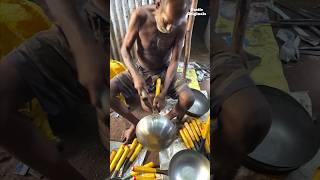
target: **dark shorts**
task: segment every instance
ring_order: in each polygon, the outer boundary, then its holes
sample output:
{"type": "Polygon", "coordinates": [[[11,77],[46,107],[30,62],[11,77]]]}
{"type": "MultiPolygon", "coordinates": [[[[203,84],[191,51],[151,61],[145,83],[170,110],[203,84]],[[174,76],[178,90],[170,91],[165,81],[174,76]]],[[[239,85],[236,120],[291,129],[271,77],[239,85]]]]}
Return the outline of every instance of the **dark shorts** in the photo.
{"type": "MultiPolygon", "coordinates": [[[[125,71],[115,76],[114,78],[117,82],[118,87],[122,94],[126,99],[129,99],[137,96],[139,94],[138,93],[134,86],[133,80],[131,74],[127,71],[125,71]]],[[[148,93],[152,93],[155,92],[155,83],[157,78],[161,78],[162,86],[164,81],[166,73],[167,67],[166,65],[163,69],[156,71],[158,72],[151,72],[142,67],[138,62],[136,66],[139,72],[144,79],[146,83],[148,93]]],[[[177,99],[179,90],[183,88],[183,87],[187,87],[187,82],[177,77],[180,75],[176,75],[176,76],[173,80],[168,90],[168,94],[167,95],[174,99],[177,99]]]]}
{"type": "Polygon", "coordinates": [[[48,30],[37,33],[32,37],[24,41],[22,44],[7,55],[7,60],[12,61],[18,70],[21,77],[26,83],[28,87],[32,92],[35,97],[37,97],[46,112],[51,115],[57,115],[69,108],[73,108],[78,103],[85,103],[89,102],[87,92],[84,88],[78,81],[77,74],[75,66],[75,62],[70,51],[68,44],[61,30],[56,26],[54,26],[48,30]]]}
{"type": "Polygon", "coordinates": [[[240,56],[233,53],[225,50],[220,50],[222,51],[217,51],[211,55],[211,71],[212,75],[211,80],[211,93],[210,91],[211,99],[210,101],[211,105],[211,111],[212,117],[217,117],[222,107],[223,102],[229,97],[236,92],[244,88],[255,86],[254,81],[249,77],[249,73],[247,69],[246,69],[240,56]]]}

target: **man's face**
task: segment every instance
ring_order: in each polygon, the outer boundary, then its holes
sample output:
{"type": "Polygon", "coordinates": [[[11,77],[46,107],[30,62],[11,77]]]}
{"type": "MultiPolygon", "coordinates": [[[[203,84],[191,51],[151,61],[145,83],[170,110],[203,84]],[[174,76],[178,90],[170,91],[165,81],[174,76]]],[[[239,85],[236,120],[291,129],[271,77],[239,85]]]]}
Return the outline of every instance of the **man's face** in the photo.
{"type": "Polygon", "coordinates": [[[169,2],[167,3],[162,3],[157,12],[155,16],[156,21],[158,30],[163,33],[170,33],[186,19],[186,14],[187,8],[180,5],[179,7],[177,4],[176,8],[174,3],[169,2]]]}

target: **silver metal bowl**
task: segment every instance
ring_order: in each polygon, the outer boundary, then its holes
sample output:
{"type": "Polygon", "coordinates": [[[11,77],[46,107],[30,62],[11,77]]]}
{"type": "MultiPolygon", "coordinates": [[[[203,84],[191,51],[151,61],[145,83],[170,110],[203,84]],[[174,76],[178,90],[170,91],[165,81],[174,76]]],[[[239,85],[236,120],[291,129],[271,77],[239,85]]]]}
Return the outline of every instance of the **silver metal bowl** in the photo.
{"type": "Polygon", "coordinates": [[[207,112],[209,111],[209,101],[205,95],[200,91],[195,89],[191,89],[194,95],[195,99],[195,100],[192,106],[188,109],[186,113],[190,116],[195,117],[199,117],[203,115],[207,112]]]}
{"type": "Polygon", "coordinates": [[[206,158],[201,154],[195,151],[191,150],[182,150],[175,154],[171,160],[169,166],[168,176],[170,177],[170,180],[209,180],[210,178],[210,163],[208,159],[206,158]]]}
{"type": "Polygon", "coordinates": [[[136,127],[136,134],[138,141],[150,151],[160,151],[170,146],[171,142],[172,143],[176,136],[177,131],[176,127],[169,119],[162,115],[157,114],[153,114],[145,117],[140,120],[136,127]]]}

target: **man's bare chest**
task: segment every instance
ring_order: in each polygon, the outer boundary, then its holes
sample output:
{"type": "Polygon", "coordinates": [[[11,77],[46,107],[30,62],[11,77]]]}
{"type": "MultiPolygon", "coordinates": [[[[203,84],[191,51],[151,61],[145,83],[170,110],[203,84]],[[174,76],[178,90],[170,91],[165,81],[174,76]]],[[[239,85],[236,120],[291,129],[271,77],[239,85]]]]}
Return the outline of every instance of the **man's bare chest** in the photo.
{"type": "Polygon", "coordinates": [[[156,26],[152,24],[152,25],[147,24],[147,25],[142,26],[139,32],[139,38],[141,42],[141,45],[146,49],[147,49],[168,50],[172,48],[173,45],[175,40],[175,36],[176,36],[174,32],[169,34],[162,33],[157,30],[156,26]]]}

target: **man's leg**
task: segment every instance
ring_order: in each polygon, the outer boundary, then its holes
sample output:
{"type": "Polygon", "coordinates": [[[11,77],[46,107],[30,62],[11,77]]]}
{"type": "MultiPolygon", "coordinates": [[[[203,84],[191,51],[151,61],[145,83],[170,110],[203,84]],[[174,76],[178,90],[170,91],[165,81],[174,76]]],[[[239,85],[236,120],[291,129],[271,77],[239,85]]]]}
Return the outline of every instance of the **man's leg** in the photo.
{"type": "Polygon", "coordinates": [[[66,161],[62,158],[55,145],[47,140],[44,135],[27,120],[27,118],[18,113],[17,110],[26,100],[30,99],[30,90],[21,78],[21,76],[15,67],[11,62],[18,58],[22,58],[24,57],[14,54],[5,58],[0,64],[0,145],[24,162],[40,172],[44,175],[51,179],[58,180],[68,180],[72,179],[81,180],[85,178],[66,161]]]}
{"type": "Polygon", "coordinates": [[[195,99],[193,93],[190,88],[188,88],[185,84],[184,86],[180,88],[177,92],[179,97],[178,98],[178,102],[175,106],[167,115],[170,118],[168,119],[172,119],[177,116],[177,120],[181,120],[186,113],[189,108],[193,105],[195,99]]]}
{"type": "Polygon", "coordinates": [[[135,126],[139,121],[139,119],[131,113],[131,111],[116,97],[121,91],[119,88],[119,81],[117,78],[113,78],[110,82],[110,105],[112,109],[130,122],[131,124],[130,128],[124,131],[122,137],[122,141],[123,139],[124,143],[128,143],[131,139],[133,136],[135,132],[135,126]]]}
{"type": "Polygon", "coordinates": [[[216,180],[232,180],[236,174],[242,160],[251,152],[255,149],[257,145],[261,142],[268,132],[271,124],[271,119],[269,106],[262,94],[258,91],[256,87],[251,87],[240,90],[232,95],[223,103],[221,112],[218,121],[221,121],[221,128],[213,134],[213,172],[216,180]]]}

